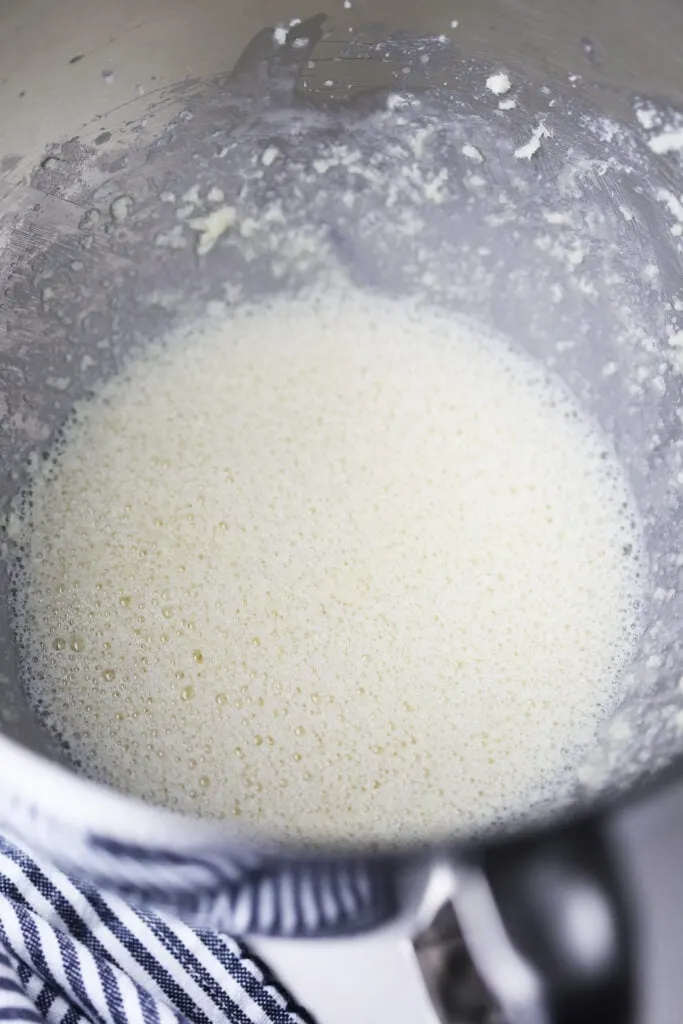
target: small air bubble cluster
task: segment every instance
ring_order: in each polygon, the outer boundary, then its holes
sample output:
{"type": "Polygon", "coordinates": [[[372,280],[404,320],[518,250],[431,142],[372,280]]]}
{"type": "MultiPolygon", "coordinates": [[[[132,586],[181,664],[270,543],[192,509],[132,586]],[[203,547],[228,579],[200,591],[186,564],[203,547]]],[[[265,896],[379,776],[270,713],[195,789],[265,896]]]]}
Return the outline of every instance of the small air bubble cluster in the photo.
{"type": "Polygon", "coordinates": [[[49,459],[36,466],[19,533],[17,625],[28,692],[45,720],[87,774],[150,801],[295,839],[407,838],[433,832],[477,829],[559,793],[618,693],[617,679],[637,632],[641,539],[626,482],[602,435],[578,413],[573,399],[529,359],[454,317],[360,293],[278,301],[199,326],[144,354],[76,410],[49,459]]]}

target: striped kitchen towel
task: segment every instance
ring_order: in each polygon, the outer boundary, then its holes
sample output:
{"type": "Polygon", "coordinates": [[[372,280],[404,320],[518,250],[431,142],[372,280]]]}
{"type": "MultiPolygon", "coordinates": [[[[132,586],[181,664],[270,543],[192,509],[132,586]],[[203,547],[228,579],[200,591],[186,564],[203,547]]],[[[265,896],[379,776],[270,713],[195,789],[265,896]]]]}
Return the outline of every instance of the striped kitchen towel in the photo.
{"type": "Polygon", "coordinates": [[[103,894],[37,862],[23,850],[0,838],[0,1024],[19,1022],[34,1024],[175,1024],[312,1024],[306,1012],[296,1005],[242,943],[222,934],[192,929],[168,915],[135,910],[117,897],[103,894]]]}

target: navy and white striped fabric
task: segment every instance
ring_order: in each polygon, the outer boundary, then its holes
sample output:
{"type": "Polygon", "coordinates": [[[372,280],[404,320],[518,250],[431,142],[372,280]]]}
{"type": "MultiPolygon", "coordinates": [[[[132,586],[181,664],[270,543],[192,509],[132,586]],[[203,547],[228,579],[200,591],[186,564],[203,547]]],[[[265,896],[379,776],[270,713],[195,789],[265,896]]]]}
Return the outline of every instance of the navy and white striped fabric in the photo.
{"type": "Polygon", "coordinates": [[[24,850],[0,838],[0,1024],[87,1024],[312,1024],[306,1012],[294,1003],[243,944],[221,933],[191,929],[169,915],[133,909],[118,896],[106,895],[38,862],[24,850]]]}

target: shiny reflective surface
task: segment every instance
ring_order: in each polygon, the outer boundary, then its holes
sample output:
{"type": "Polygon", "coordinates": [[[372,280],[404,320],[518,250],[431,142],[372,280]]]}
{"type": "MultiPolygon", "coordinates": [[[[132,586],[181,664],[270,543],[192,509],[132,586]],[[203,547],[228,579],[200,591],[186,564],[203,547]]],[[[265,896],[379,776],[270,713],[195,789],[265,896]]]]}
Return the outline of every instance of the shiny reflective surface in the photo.
{"type": "MultiPolygon", "coordinates": [[[[72,402],[100,376],[114,371],[129,348],[204,310],[207,302],[229,302],[299,287],[338,271],[388,293],[416,293],[493,323],[562,375],[582,403],[613,433],[646,520],[652,574],[642,649],[630,679],[633,700],[618,713],[572,795],[579,802],[630,784],[678,755],[682,744],[678,624],[681,620],[679,362],[681,153],[655,154],[647,143],[681,127],[675,107],[683,107],[683,8],[674,2],[453,4],[335,3],[323,12],[314,4],[192,5],[198,34],[187,32],[187,5],[174,0],[156,26],[127,4],[108,14],[104,5],[74,5],[71,26],[47,6],[30,26],[18,4],[5,5],[0,43],[0,415],[0,473],[5,500],[20,486],[22,461],[63,421],[72,402]],[[218,186],[259,230],[227,238],[200,262],[182,198],[197,185],[201,199],[190,216],[204,216],[207,190],[218,186]],[[484,84],[490,72],[507,71],[515,106],[506,109],[484,84]],[[252,158],[275,144],[286,158],[258,178],[252,158]],[[92,25],[72,50],[73,27],[83,21],[86,7],[92,25]],[[295,253],[286,246],[305,227],[309,245],[295,253]],[[278,46],[272,29],[302,19],[278,46]],[[285,218],[263,227],[263,213],[280,207],[285,218]],[[467,145],[485,156],[481,168],[462,152],[467,145]],[[528,158],[514,156],[536,138],[541,145],[528,158]],[[22,65],[20,43],[36,55],[22,65]],[[171,65],[169,51],[188,55],[171,65]]],[[[7,621],[2,625],[2,716],[5,735],[56,759],[23,703],[7,621]]],[[[48,762],[8,774],[7,798],[44,809],[48,762]]],[[[120,805],[104,793],[77,808],[81,783],[65,775],[62,792],[75,794],[67,815],[86,826],[96,801],[113,835],[124,829],[120,805]]],[[[641,901],[665,907],[666,898],[641,901]]]]}
{"type": "MultiPolygon", "coordinates": [[[[668,760],[678,749],[677,626],[679,611],[677,510],[680,504],[679,367],[668,340],[678,329],[676,193],[668,188],[676,157],[656,157],[647,142],[677,122],[669,107],[629,95],[640,48],[647,49],[646,28],[632,38],[617,71],[598,8],[578,31],[564,7],[558,8],[555,45],[544,48],[549,19],[506,5],[455,19],[435,6],[424,23],[405,11],[383,26],[380,11],[358,5],[255,32],[230,75],[164,89],[117,132],[98,122],[96,138],[56,143],[5,201],[5,400],[8,428],[3,435],[3,492],[9,497],[21,480],[21,460],[48,439],[89,384],[118,367],[127,349],[199,314],[207,303],[236,303],[342,275],[387,294],[413,294],[498,327],[564,378],[581,403],[600,420],[628,468],[646,526],[652,578],[641,654],[627,683],[633,697],[581,775],[586,795],[668,760]],[[212,189],[237,223],[208,244],[195,225],[212,209],[212,189]],[[511,87],[502,94],[486,85],[491,72],[506,71],[511,87]],[[631,725],[645,713],[650,723],[645,735],[631,725]],[[628,125],[603,114],[628,116],[628,125]]],[[[5,643],[5,731],[42,749],[44,741],[23,709],[10,637],[5,643]]],[[[104,89],[114,86],[116,71],[103,70],[104,89]]]]}

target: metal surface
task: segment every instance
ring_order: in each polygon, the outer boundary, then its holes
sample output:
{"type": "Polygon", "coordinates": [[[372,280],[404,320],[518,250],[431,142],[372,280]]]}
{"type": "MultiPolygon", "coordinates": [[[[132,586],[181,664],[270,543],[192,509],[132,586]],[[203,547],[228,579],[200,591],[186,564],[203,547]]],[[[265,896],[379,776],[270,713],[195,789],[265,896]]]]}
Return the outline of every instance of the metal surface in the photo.
{"type": "MultiPolygon", "coordinates": [[[[78,397],[120,366],[129,351],[188,319],[243,301],[340,277],[393,295],[410,293],[495,325],[559,374],[606,429],[628,470],[646,527],[649,581],[641,650],[625,677],[626,700],[607,717],[601,746],[568,772],[555,806],[533,805],[533,817],[548,820],[561,811],[630,788],[675,760],[683,746],[679,624],[683,619],[681,366],[671,340],[681,328],[682,150],[658,155],[656,139],[683,126],[683,8],[672,0],[609,2],[410,3],[248,4],[173,3],[147,20],[125,3],[113,18],[104,4],[73,4],[64,22],[46,1],[27,8],[10,2],[0,13],[0,353],[0,493],[6,510],[22,484],[25,459],[48,443],[78,397]],[[209,190],[218,188],[237,212],[238,227],[202,256],[190,220],[210,213],[209,190]],[[163,82],[164,45],[187,46],[187,73],[163,82]],[[486,88],[487,75],[502,68],[510,75],[512,108],[486,88]],[[79,18],[92,20],[75,53],[71,41],[79,18]],[[45,112],[59,89],[59,129],[45,112]],[[272,168],[261,155],[275,145],[280,157],[272,168]],[[484,156],[475,166],[462,149],[469,145],[484,156]]],[[[72,868],[103,874],[102,861],[90,857],[91,837],[144,850],[150,836],[181,859],[199,850],[255,867],[267,843],[239,842],[229,828],[208,824],[195,827],[77,779],[26,706],[10,628],[7,572],[0,571],[0,754],[9,769],[2,781],[0,815],[16,834],[72,868]]],[[[652,855],[638,838],[641,812],[636,805],[613,825],[627,849],[629,877],[639,879],[652,855]]],[[[662,933],[639,895],[634,913],[653,942],[635,954],[648,992],[657,980],[649,958],[662,933]]],[[[357,927],[373,925],[401,905],[398,882],[373,916],[366,903],[357,927]]],[[[668,1024],[671,999],[647,995],[647,1024],[668,1024]]],[[[674,794],[666,812],[683,821],[683,800],[674,794]]],[[[13,558],[11,513],[5,535],[7,559],[13,558]]]]}

